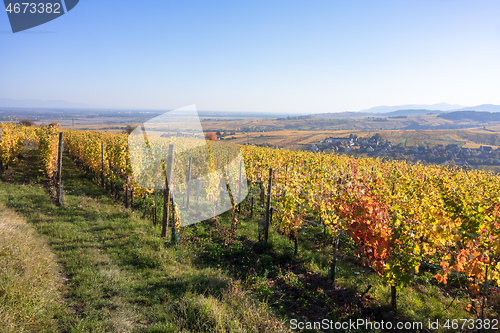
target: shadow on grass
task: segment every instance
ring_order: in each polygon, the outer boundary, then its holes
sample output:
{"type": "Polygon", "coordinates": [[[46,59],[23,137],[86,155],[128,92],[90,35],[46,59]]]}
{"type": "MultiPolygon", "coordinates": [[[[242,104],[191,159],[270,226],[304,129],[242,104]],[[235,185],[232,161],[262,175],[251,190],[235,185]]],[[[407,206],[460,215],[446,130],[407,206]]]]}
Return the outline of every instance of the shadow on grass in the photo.
{"type": "Polygon", "coordinates": [[[41,168],[41,164],[39,161],[36,150],[22,150],[19,154],[14,162],[5,170],[3,172],[0,177],[0,180],[10,183],[25,184],[38,184],[46,182],[46,178],[41,168]]]}
{"type": "Polygon", "coordinates": [[[211,276],[208,274],[193,274],[193,272],[188,272],[183,274],[174,276],[165,276],[154,281],[156,282],[134,289],[136,293],[147,297],[138,302],[164,303],[169,297],[179,297],[183,296],[187,293],[192,293],[208,295],[219,297],[223,295],[224,291],[228,289],[229,285],[228,279],[215,276],[211,276]]]}
{"type": "Polygon", "coordinates": [[[332,281],[327,277],[314,272],[308,271],[306,262],[299,256],[294,256],[292,247],[284,248],[272,243],[267,244],[250,239],[246,236],[237,236],[224,247],[221,234],[225,236],[224,232],[218,234],[220,227],[215,226],[213,222],[206,221],[185,231],[183,235],[183,242],[186,247],[196,243],[192,261],[198,268],[218,267],[234,278],[242,281],[263,300],[269,304],[279,313],[289,318],[298,318],[309,321],[320,321],[326,318],[333,320],[343,320],[365,318],[370,318],[374,320],[394,320],[394,313],[390,308],[381,304],[362,291],[352,288],[335,288],[332,281]]]}

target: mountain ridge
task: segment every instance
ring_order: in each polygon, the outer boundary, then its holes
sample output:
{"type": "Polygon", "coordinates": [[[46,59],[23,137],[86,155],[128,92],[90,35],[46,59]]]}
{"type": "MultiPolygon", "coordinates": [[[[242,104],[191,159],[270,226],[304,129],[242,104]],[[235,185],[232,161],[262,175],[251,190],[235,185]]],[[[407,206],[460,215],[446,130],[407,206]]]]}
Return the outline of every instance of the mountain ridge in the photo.
{"type": "Polygon", "coordinates": [[[378,113],[384,113],[402,110],[417,110],[421,109],[430,110],[435,110],[446,111],[458,109],[464,106],[456,104],[440,103],[434,104],[410,104],[391,106],[378,106],[367,109],[360,110],[359,112],[378,113]]]}
{"type": "MultiPolygon", "coordinates": [[[[377,117],[405,117],[435,114],[445,114],[451,112],[463,112],[467,111],[472,112],[494,112],[492,113],[500,112],[500,105],[488,104],[482,104],[482,105],[443,110],[441,109],[415,108],[402,108],[410,105],[394,106],[390,107],[382,106],[371,108],[370,111],[363,110],[355,112],[353,111],[322,113],[318,113],[310,114],[310,116],[319,119],[351,119],[377,117]],[[386,110],[387,108],[397,110],[383,112],[373,110],[386,110]]],[[[453,106],[451,104],[442,103],[433,105],[441,105],[445,104],[449,106],[453,106]]]]}
{"type": "Polygon", "coordinates": [[[481,104],[483,105],[479,105],[471,107],[465,107],[453,110],[449,110],[452,111],[479,111],[496,112],[500,112],[500,105],[488,104],[481,104]]]}

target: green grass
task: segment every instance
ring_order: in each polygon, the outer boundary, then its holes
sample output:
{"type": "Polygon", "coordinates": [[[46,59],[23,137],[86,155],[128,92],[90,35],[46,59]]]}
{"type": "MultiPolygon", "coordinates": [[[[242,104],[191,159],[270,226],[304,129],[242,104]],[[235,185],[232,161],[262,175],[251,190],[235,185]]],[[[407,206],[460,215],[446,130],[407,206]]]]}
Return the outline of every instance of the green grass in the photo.
{"type": "MultiPolygon", "coordinates": [[[[229,212],[216,218],[180,230],[181,242],[176,248],[160,238],[160,229],[153,227],[150,219],[141,219],[142,210],[125,209],[121,201],[111,199],[85,175],[78,171],[68,159],[64,159],[65,204],[57,208],[41,183],[43,179],[35,160],[26,157],[17,167],[8,171],[0,185],[0,202],[26,220],[51,248],[59,264],[63,278],[57,278],[58,273],[51,273],[42,290],[52,291],[42,315],[35,317],[41,321],[33,331],[88,332],[263,332],[286,331],[290,319],[317,321],[326,318],[336,321],[354,319],[423,321],[435,319],[472,318],[471,314],[463,310],[469,300],[454,287],[442,288],[436,284],[430,271],[417,276],[413,284],[399,293],[397,314],[391,311],[388,286],[370,270],[361,267],[353,245],[344,239],[341,243],[335,289],[327,276],[328,261],[333,252],[333,239],[318,228],[303,229],[300,234],[298,255],[294,255],[294,244],[272,229],[268,245],[257,242],[257,221],[262,218],[263,209],[255,207],[254,218],[249,218],[249,206],[245,203],[236,235],[231,234],[229,212]]],[[[37,256],[28,256],[31,250],[21,248],[20,253],[32,259],[32,266],[52,267],[37,256]]],[[[25,316],[17,318],[19,325],[30,325],[25,316]]],[[[12,318],[17,311],[13,308],[2,307],[12,318]]],[[[499,315],[494,309],[488,309],[490,318],[499,315]]],[[[22,286],[19,292],[28,294],[28,289],[22,286]]],[[[6,266],[16,267],[9,261],[6,266]]]]}
{"type": "Polygon", "coordinates": [[[0,203],[0,305],[0,332],[26,332],[41,331],[48,332],[57,327],[57,321],[53,316],[62,310],[61,297],[59,290],[60,280],[56,259],[46,243],[42,240],[22,218],[0,203]]]}
{"type": "Polygon", "coordinates": [[[141,213],[128,210],[104,195],[65,159],[65,176],[66,192],[64,205],[58,208],[50,199],[45,189],[40,186],[0,183],[0,201],[23,216],[43,236],[57,256],[68,283],[61,289],[65,299],[63,312],[47,310],[57,321],[57,326],[49,325],[45,331],[49,328],[59,331],[78,332],[230,332],[235,331],[264,332],[281,331],[284,324],[270,314],[266,306],[247,294],[238,282],[216,267],[197,268],[190,263],[189,250],[178,251],[174,248],[167,248],[159,235],[159,230],[152,227],[150,221],[140,218],[141,213]]]}

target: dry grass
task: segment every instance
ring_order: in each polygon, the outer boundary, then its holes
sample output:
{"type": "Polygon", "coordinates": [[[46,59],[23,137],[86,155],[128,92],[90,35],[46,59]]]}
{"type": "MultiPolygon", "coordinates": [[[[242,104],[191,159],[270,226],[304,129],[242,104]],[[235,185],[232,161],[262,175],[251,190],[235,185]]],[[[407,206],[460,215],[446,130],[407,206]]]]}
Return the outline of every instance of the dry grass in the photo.
{"type": "Polygon", "coordinates": [[[58,290],[58,267],[54,256],[44,241],[36,235],[26,221],[0,203],[0,327],[0,332],[53,331],[57,324],[54,314],[58,310],[60,296],[58,290]]]}
{"type": "Polygon", "coordinates": [[[177,313],[177,326],[192,332],[284,332],[288,331],[285,324],[269,314],[269,310],[264,303],[256,304],[238,284],[232,284],[219,298],[212,295],[195,294],[187,295],[174,304],[171,310],[177,313]]]}

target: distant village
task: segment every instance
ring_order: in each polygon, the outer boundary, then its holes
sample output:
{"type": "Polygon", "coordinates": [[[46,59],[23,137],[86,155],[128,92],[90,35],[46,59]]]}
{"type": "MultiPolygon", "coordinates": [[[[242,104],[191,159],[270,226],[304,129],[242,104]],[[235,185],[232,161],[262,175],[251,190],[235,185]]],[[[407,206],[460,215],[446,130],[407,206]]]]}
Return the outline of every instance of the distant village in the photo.
{"type": "Polygon", "coordinates": [[[395,159],[402,159],[417,162],[417,161],[438,164],[452,164],[460,166],[473,165],[500,165],[500,149],[494,149],[489,146],[481,146],[475,149],[469,148],[463,148],[456,144],[440,145],[429,147],[429,145],[416,147],[405,147],[400,143],[396,145],[389,141],[383,139],[381,135],[377,133],[371,137],[362,138],[352,134],[348,137],[329,137],[310,147],[310,150],[314,152],[327,152],[344,153],[352,155],[365,155],[369,157],[386,156],[395,159]]]}

